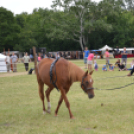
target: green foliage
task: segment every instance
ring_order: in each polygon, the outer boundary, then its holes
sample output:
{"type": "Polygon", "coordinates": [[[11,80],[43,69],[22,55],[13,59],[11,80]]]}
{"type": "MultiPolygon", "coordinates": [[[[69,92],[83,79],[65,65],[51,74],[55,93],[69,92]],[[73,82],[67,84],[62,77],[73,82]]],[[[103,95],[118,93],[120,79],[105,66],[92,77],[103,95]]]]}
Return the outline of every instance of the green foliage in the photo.
{"type": "Polygon", "coordinates": [[[16,39],[18,38],[18,34],[17,34],[20,30],[19,26],[16,24],[15,19],[12,12],[5,9],[6,8],[0,7],[0,51],[6,47],[7,48],[13,48],[14,44],[15,42],[16,44],[16,39]]]}
{"type": "Polygon", "coordinates": [[[88,46],[91,49],[97,49],[101,47],[106,44],[110,45],[112,47],[118,46],[121,47],[125,46],[128,47],[134,47],[134,15],[133,0],[116,0],[118,1],[110,0],[104,0],[98,3],[87,0],[82,1],[80,0],[75,1],[75,0],[59,0],[57,1],[53,1],[53,8],[52,10],[40,8],[38,9],[33,9],[32,15],[25,12],[18,14],[14,16],[12,12],[0,6],[0,51],[3,51],[4,47],[6,50],[10,47],[10,50],[27,51],[33,46],[40,47],[46,47],[48,51],[84,50],[83,49],[84,46],[88,46]],[[62,11],[56,10],[57,6],[61,6],[63,9],[62,11]]]}

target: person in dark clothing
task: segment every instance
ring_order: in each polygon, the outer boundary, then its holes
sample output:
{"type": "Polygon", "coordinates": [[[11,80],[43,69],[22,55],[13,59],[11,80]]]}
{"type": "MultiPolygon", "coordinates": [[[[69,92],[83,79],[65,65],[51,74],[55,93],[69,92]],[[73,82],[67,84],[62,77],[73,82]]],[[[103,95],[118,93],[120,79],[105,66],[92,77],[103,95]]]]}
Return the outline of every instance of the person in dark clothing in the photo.
{"type": "Polygon", "coordinates": [[[122,53],[121,52],[122,58],[121,64],[122,62],[122,65],[125,61],[125,69],[126,67],[127,61],[127,57],[128,51],[127,53],[125,46],[124,49],[122,53]]]}
{"type": "Polygon", "coordinates": [[[119,54],[120,53],[119,48],[117,45],[116,49],[116,53],[119,54]]]}
{"type": "Polygon", "coordinates": [[[119,71],[127,70],[126,69],[124,64],[120,64],[120,70],[119,71]]]}
{"type": "Polygon", "coordinates": [[[118,59],[115,63],[115,64],[119,69],[120,67],[120,59],[118,59]]]}
{"type": "Polygon", "coordinates": [[[125,65],[120,63],[120,59],[118,59],[116,63],[114,64],[118,66],[120,72],[121,71],[125,70],[125,65]]]}
{"type": "Polygon", "coordinates": [[[132,76],[132,75],[134,72],[134,66],[133,68],[127,76],[132,76]]]}
{"type": "Polygon", "coordinates": [[[134,64],[132,64],[132,68],[130,72],[127,76],[132,76],[132,75],[134,72],[134,64]]]}

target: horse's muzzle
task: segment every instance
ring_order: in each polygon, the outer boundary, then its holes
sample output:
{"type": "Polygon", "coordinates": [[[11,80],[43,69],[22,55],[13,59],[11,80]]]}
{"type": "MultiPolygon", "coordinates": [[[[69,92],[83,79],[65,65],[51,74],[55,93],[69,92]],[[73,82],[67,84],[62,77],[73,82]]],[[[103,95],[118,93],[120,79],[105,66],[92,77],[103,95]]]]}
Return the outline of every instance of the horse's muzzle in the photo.
{"type": "Polygon", "coordinates": [[[95,96],[93,94],[88,94],[89,99],[91,99],[95,96]]]}

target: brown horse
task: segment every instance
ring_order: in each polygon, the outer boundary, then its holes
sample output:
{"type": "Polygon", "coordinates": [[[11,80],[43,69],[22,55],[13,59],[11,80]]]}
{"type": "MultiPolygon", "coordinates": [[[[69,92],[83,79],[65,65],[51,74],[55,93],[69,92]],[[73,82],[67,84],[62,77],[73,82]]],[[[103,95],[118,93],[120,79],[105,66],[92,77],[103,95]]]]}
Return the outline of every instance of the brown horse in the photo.
{"type": "MultiPolygon", "coordinates": [[[[85,72],[80,68],[76,65],[71,62],[68,61],[63,58],[60,58],[55,65],[56,66],[56,70],[55,71],[53,70],[53,79],[55,80],[57,75],[56,87],[57,86],[61,93],[60,99],[59,100],[58,105],[55,111],[55,116],[57,116],[58,111],[61,104],[64,98],[64,100],[66,105],[69,111],[70,117],[70,118],[74,118],[72,113],[70,109],[70,105],[68,99],[66,95],[70,88],[73,82],[79,81],[81,82],[81,86],[85,93],[87,93],[89,98],[93,98],[94,97],[93,82],[91,75],[93,72],[92,70],[88,75],[88,71],[85,72]],[[56,71],[56,74],[55,76],[55,72],[56,71]]],[[[39,95],[42,101],[43,105],[43,113],[48,112],[50,113],[51,111],[51,107],[50,100],[49,95],[50,97],[50,92],[54,89],[54,85],[50,82],[50,77],[49,73],[51,64],[55,59],[50,58],[46,58],[41,60],[37,66],[37,59],[36,57],[34,61],[35,63],[35,70],[36,72],[39,89],[39,95]],[[45,109],[44,98],[44,85],[45,83],[48,87],[49,88],[45,91],[46,97],[48,104],[48,110],[45,109]]],[[[34,52],[34,58],[35,56],[35,48],[33,48],[34,52]]]]}

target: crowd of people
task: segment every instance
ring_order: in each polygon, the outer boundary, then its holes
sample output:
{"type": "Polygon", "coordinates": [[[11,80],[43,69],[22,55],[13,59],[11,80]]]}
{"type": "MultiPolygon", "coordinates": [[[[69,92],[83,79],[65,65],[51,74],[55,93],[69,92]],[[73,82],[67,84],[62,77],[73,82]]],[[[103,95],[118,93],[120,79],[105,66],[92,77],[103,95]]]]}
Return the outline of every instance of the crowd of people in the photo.
{"type": "Polygon", "coordinates": [[[11,57],[9,53],[8,53],[5,60],[7,67],[7,72],[10,72],[11,69],[13,72],[17,72],[17,66],[18,58],[13,52],[11,57]]]}
{"type": "MultiPolygon", "coordinates": [[[[134,70],[134,59],[131,64],[131,68],[126,69],[128,68],[126,67],[127,63],[127,57],[128,51],[127,53],[125,46],[123,50],[121,53],[121,63],[119,58],[115,63],[116,64],[110,64],[110,58],[109,60],[110,55],[108,50],[107,48],[104,54],[106,60],[106,64],[104,66],[103,64],[102,71],[114,71],[114,69],[116,66],[119,70],[120,71],[130,70],[131,72],[126,76],[131,76],[133,74],[134,70]]],[[[97,72],[98,71],[98,67],[99,67],[96,61],[95,59],[94,61],[95,57],[96,57],[94,52],[93,51],[89,51],[87,47],[85,47],[84,54],[84,62],[86,70],[88,68],[89,71],[93,70],[92,69],[93,64],[94,64],[94,68],[97,72]]],[[[118,54],[119,53],[119,49],[117,49],[118,54]]]]}
{"type": "MultiPolygon", "coordinates": [[[[106,60],[106,64],[102,66],[102,71],[114,71],[115,66],[116,67],[120,70],[119,71],[129,70],[132,71],[127,75],[130,76],[133,74],[134,70],[134,59],[131,64],[131,68],[126,69],[128,68],[126,67],[127,63],[127,54],[128,54],[125,47],[124,48],[122,53],[121,51],[121,62],[119,58],[115,63],[116,64],[111,64],[110,62],[110,58],[109,58],[110,56],[109,51],[107,48],[104,54],[106,60]]],[[[93,51],[89,51],[87,47],[85,47],[83,58],[84,60],[85,68],[89,70],[89,71],[93,70],[93,66],[94,64],[94,68],[97,72],[99,67],[98,65],[96,60],[95,60],[97,57],[96,53],[93,51]]],[[[10,72],[12,70],[13,72],[17,72],[17,67],[18,57],[13,53],[12,53],[11,57],[9,53],[7,53],[5,61],[6,63],[7,68],[7,72],[10,72]]],[[[26,72],[27,71],[29,70],[29,62],[32,61],[33,57],[30,53],[30,57],[27,52],[26,54],[25,52],[24,58],[23,56],[22,60],[24,64],[26,72]]],[[[37,56],[37,61],[40,62],[43,58],[47,58],[48,56],[46,54],[44,55],[40,53],[37,56]]],[[[59,53],[56,53],[54,57],[52,56],[54,55],[49,55],[50,58],[55,58],[60,57],[59,53]]],[[[119,49],[117,49],[118,54],[119,53],[119,49]]]]}
{"type": "MultiPolygon", "coordinates": [[[[18,63],[18,59],[17,55],[15,55],[14,51],[10,57],[10,53],[7,53],[5,61],[6,63],[7,68],[7,72],[10,72],[12,69],[13,72],[17,72],[17,63],[18,65],[17,61],[18,63]]],[[[25,69],[27,72],[29,68],[30,56],[29,58],[28,53],[25,53],[25,55],[22,59],[24,63],[25,69]]]]}
{"type": "MultiPolygon", "coordinates": [[[[7,72],[14,71],[12,72],[17,72],[17,65],[18,59],[17,55],[15,55],[14,51],[10,57],[10,53],[5,54],[6,56],[5,63],[6,61],[7,72]]],[[[29,61],[30,63],[33,59],[33,55],[32,54],[28,55],[27,51],[22,59],[21,57],[22,62],[24,63],[25,69],[27,72],[29,69],[29,61]]],[[[38,63],[39,62],[44,58],[47,58],[48,57],[46,54],[44,55],[40,53],[36,54],[36,55],[38,63]]],[[[55,58],[60,57],[58,53],[56,53],[55,56],[51,55],[49,55],[50,58],[55,58]]]]}

